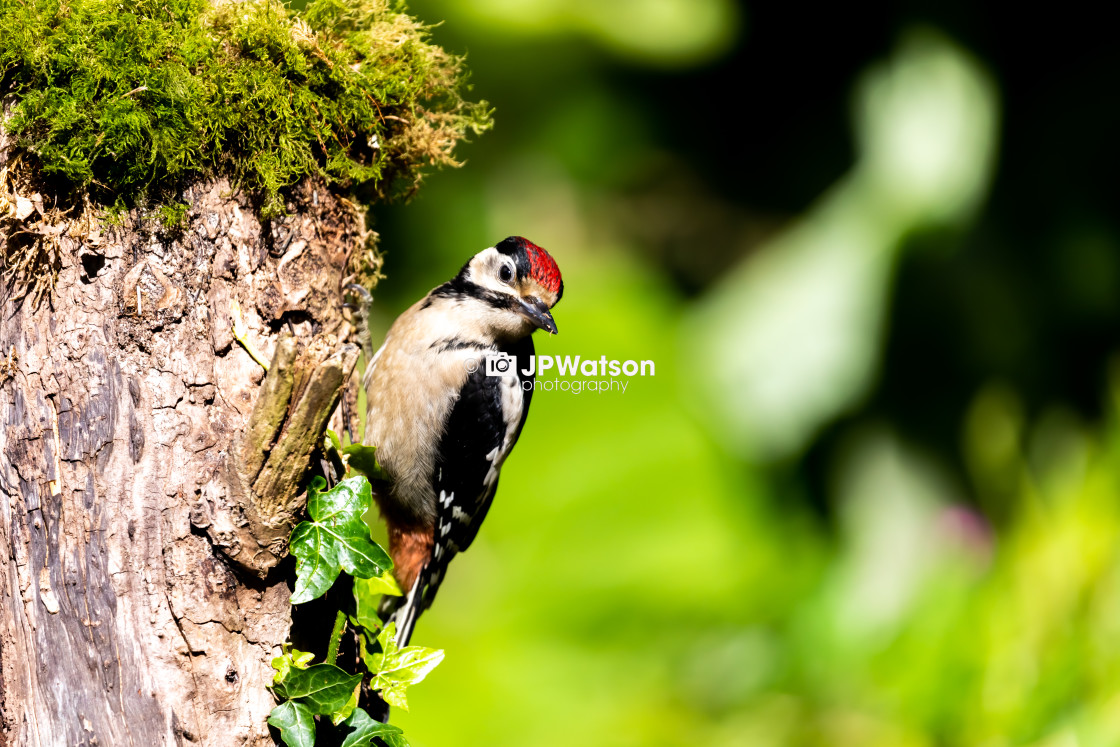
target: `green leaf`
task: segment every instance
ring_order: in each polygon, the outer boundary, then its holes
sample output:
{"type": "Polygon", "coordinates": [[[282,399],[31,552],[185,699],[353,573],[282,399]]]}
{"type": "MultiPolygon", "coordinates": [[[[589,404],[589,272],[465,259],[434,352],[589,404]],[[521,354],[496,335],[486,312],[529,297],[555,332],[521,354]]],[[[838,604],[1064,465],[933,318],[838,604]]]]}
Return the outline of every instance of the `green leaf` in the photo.
{"type": "Polygon", "coordinates": [[[327,428],[326,434],[329,441],[334,450],[341,453],[342,451],[342,446],[338,436],[333,430],[327,428]]]}
{"type": "Polygon", "coordinates": [[[297,559],[296,568],[297,578],[291,604],[298,604],[317,598],[331,587],[342,569],[359,578],[377,577],[392,568],[392,561],[382,548],[370,540],[369,530],[362,517],[372,504],[371,488],[366,478],[359,476],[343,480],[328,492],[319,492],[326,483],[318,476],[309,487],[308,510],[312,520],[301,522],[293,531],[289,539],[291,552],[297,559]]]}
{"type": "Polygon", "coordinates": [[[356,582],[361,585],[365,589],[364,593],[371,595],[403,596],[403,591],[395,577],[390,571],[386,571],[380,576],[373,578],[365,579],[361,579],[356,582]]]}
{"type": "Polygon", "coordinates": [[[390,572],[386,571],[379,577],[367,579],[355,579],[353,587],[356,605],[356,615],[352,617],[352,622],[370,631],[377,631],[381,626],[381,621],[377,613],[379,601],[382,595],[401,596],[402,592],[396,580],[390,572]]]}
{"type": "Polygon", "coordinates": [[[330,717],[333,724],[337,725],[349,718],[357,707],[358,700],[361,687],[361,682],[355,687],[349,699],[341,708],[336,711],[331,713],[330,717]]]}
{"type": "Polygon", "coordinates": [[[376,637],[361,633],[359,636],[359,654],[362,661],[368,672],[372,673],[376,672],[381,660],[373,657],[380,655],[380,651],[376,650],[376,637]]]}
{"type": "Polygon", "coordinates": [[[381,697],[389,704],[407,711],[406,688],[423,680],[444,659],[444,651],[418,646],[397,647],[394,639],[396,634],[396,622],[390,622],[376,638],[382,649],[382,653],[371,654],[363,651],[362,658],[372,675],[371,688],[381,692],[381,697]]]}
{"type": "Polygon", "coordinates": [[[280,729],[282,741],[289,747],[314,747],[316,736],[314,716],[307,706],[289,700],[281,704],[272,710],[266,723],[280,729]]]}
{"type": "Polygon", "coordinates": [[[402,731],[397,727],[374,721],[363,709],[357,708],[345,725],[350,727],[354,730],[348,733],[341,747],[368,747],[374,738],[380,738],[390,747],[410,747],[402,731]]]}
{"type": "Polygon", "coordinates": [[[323,663],[304,669],[292,669],[287,679],[273,688],[279,697],[289,699],[299,699],[316,714],[331,715],[345,708],[354,690],[362,682],[362,674],[350,675],[337,666],[323,663]]]}
{"type": "Polygon", "coordinates": [[[376,458],[376,447],[369,446],[362,444],[352,444],[340,450],[347,458],[347,463],[350,469],[372,479],[385,479],[385,475],[376,458]]]}
{"type": "Polygon", "coordinates": [[[272,658],[271,666],[278,671],[274,677],[274,684],[278,684],[284,681],[292,668],[306,669],[314,658],[314,654],[297,650],[291,647],[290,643],[284,643],[282,656],[272,658]]]}

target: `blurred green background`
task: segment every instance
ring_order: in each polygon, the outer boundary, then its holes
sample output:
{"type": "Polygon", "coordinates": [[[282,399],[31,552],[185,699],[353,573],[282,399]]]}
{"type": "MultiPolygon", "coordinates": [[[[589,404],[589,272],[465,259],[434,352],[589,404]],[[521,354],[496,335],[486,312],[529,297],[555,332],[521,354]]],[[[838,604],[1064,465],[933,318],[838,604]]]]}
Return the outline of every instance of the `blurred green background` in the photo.
{"type": "Polygon", "coordinates": [[[963,2],[801,6],[707,0],[412,0],[410,8],[448,49],[467,54],[476,95],[496,106],[496,128],[460,150],[466,167],[432,174],[411,203],[376,210],[389,276],[378,289],[379,329],[478,250],[516,233],[552,251],[566,278],[557,338],[537,338],[538,353],[655,360],[656,376],[632,379],[625,393],[540,392],[484,529],[417,628],[414,642],[447,649],[446,662],[408,696],[413,711],[393,716],[417,747],[596,745],[1049,745],[1120,745],[1120,365],[1114,358],[1120,321],[1120,229],[1117,202],[1120,49],[1109,24],[1067,7],[1034,16],[963,2]]]}

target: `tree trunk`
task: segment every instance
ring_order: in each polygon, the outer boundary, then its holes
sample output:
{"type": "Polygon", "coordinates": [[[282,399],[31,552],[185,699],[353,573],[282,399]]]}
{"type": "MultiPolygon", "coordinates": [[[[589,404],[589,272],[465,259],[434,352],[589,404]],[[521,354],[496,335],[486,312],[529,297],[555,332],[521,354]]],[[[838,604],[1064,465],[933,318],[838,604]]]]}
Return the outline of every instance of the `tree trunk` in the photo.
{"type": "Polygon", "coordinates": [[[355,252],[368,252],[361,217],[348,203],[311,184],[296,189],[286,218],[262,222],[246,198],[221,181],[194,185],[183,193],[191,207],[183,229],[171,234],[133,210],[122,227],[97,229],[78,205],[66,213],[23,193],[8,224],[0,223],[0,245],[8,269],[35,244],[47,259],[36,265],[39,284],[57,267],[57,283],[36,305],[26,277],[0,282],[0,506],[0,642],[1,745],[272,745],[265,719],[272,708],[270,659],[278,654],[291,626],[288,580],[272,568],[285,553],[287,535],[301,507],[310,459],[358,355],[341,309],[341,287],[355,252]],[[231,336],[231,303],[238,302],[253,346],[273,364],[268,375],[231,336]]]}

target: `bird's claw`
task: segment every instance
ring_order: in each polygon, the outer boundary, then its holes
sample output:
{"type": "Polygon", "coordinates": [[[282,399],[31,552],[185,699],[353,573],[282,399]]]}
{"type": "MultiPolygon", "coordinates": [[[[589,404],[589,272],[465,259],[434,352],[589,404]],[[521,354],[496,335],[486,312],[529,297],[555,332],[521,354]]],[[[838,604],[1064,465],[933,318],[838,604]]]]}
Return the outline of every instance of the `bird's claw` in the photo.
{"type": "Polygon", "coordinates": [[[355,309],[355,310],[367,307],[373,302],[373,297],[366,288],[354,283],[350,283],[344,286],[344,290],[352,293],[358,296],[360,306],[349,302],[349,301],[344,302],[343,306],[347,308],[355,309]]]}

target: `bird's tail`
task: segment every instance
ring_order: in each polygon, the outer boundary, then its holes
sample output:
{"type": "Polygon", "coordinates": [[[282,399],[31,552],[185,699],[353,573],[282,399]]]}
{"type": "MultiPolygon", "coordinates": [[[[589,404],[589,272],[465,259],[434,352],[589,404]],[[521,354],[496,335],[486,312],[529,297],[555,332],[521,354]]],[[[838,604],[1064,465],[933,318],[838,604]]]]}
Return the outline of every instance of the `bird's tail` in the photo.
{"type": "MultiPolygon", "coordinates": [[[[420,573],[406,596],[383,596],[379,605],[378,614],[384,626],[392,622],[396,623],[395,643],[399,649],[408,645],[411,635],[421,611],[422,593],[421,595],[423,572],[420,573]]],[[[388,723],[390,714],[390,705],[380,698],[377,693],[373,693],[373,702],[369,703],[367,710],[372,718],[383,723],[388,723]]]]}
{"type": "Polygon", "coordinates": [[[382,598],[378,611],[384,625],[395,622],[396,626],[395,644],[402,648],[408,645],[416,623],[420,615],[427,607],[424,591],[427,584],[427,571],[425,567],[419,574],[406,595],[402,596],[386,596],[382,598]]]}
{"type": "MultiPolygon", "coordinates": [[[[396,623],[395,643],[399,649],[408,645],[419,616],[431,606],[435,591],[439,585],[439,575],[433,577],[433,570],[430,563],[423,567],[406,595],[402,596],[383,596],[379,605],[378,614],[383,624],[396,623]]],[[[372,718],[388,724],[389,705],[381,700],[379,706],[369,711],[372,718]]],[[[436,568],[434,573],[442,574],[442,568],[436,568]]]]}

